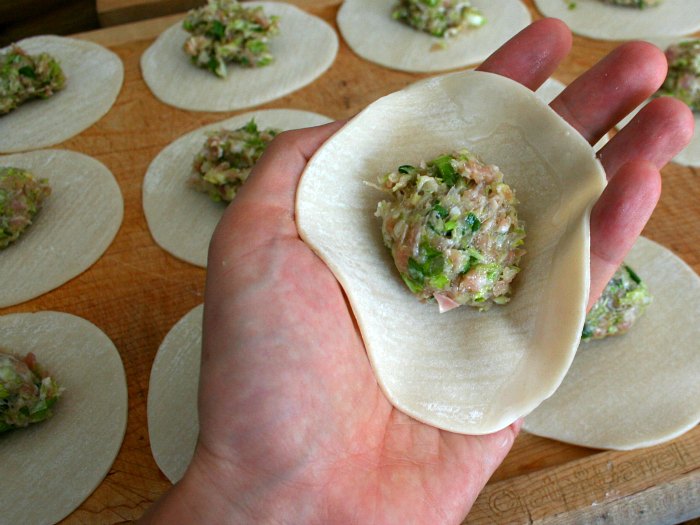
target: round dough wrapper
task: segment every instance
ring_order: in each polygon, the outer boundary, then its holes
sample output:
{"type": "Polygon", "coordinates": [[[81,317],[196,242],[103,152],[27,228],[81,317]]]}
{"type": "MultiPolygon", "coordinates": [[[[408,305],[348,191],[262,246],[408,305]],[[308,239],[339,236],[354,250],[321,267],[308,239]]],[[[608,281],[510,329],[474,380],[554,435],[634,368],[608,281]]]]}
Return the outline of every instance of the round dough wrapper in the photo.
{"type": "Polygon", "coordinates": [[[487,21],[483,27],[468,30],[456,37],[445,40],[431,36],[392,19],[390,12],[396,0],[345,0],[339,11],[337,18],[338,27],[351,49],[362,58],[392,69],[413,72],[430,72],[447,70],[481,62],[500,46],[531,22],[530,11],[518,0],[473,0],[472,5],[482,11],[487,21]],[[437,48],[444,41],[447,47],[441,49],[437,48]]]}
{"type": "MultiPolygon", "coordinates": [[[[673,162],[681,165],[693,167],[700,167],[700,112],[694,111],[695,128],[694,133],[689,144],[673,158],[673,162]]],[[[656,38],[648,40],[664,52],[668,46],[674,43],[680,42],[687,39],[681,39],[677,38],[656,38]]],[[[627,125],[647,103],[652,100],[647,100],[641,104],[626,117],[615,126],[620,129],[627,125]]]]}
{"type": "Polygon", "coordinates": [[[186,314],[170,331],[162,342],[153,364],[150,377],[147,406],[149,439],[153,455],[160,469],[173,484],[179,481],[184,474],[194,454],[199,428],[197,402],[201,353],[203,305],[199,305],[186,314]]]}
{"type": "Polygon", "coordinates": [[[332,121],[328,117],[311,112],[287,109],[274,109],[245,113],[195,130],[181,137],[162,150],[149,166],[143,182],[143,206],[150,231],[157,244],[176,257],[197,266],[206,267],[208,246],[214,230],[226,208],[225,204],[213,202],[206,194],[194,190],[187,185],[186,181],[192,173],[193,160],[205,142],[207,132],[224,128],[235,129],[242,127],[253,117],[260,128],[272,127],[284,130],[296,129],[324,124],[332,121]]]}
{"type": "Polygon", "coordinates": [[[421,421],[456,433],[482,434],[498,430],[531,411],[558,387],[573,359],[585,315],[589,278],[589,211],[605,185],[605,174],[587,142],[530,90],[506,78],[482,72],[463,72],[426,80],[376,101],[327,141],[307,165],[297,192],[297,224],[302,237],[332,269],[346,292],[358,322],[377,380],[393,406],[421,421]],[[366,183],[404,163],[414,164],[463,147],[502,169],[505,181],[514,188],[519,201],[518,212],[527,225],[526,250],[511,303],[482,312],[465,306],[440,315],[436,305],[419,303],[401,280],[388,249],[383,245],[380,224],[374,215],[377,203],[386,196],[366,183]]]}
{"type": "Polygon", "coordinates": [[[127,388],[124,370],[118,351],[108,337],[97,326],[79,317],[61,312],[41,312],[0,316],[0,347],[22,357],[32,351],[40,364],[48,370],[65,390],[55,406],[53,418],[23,429],[0,434],[0,459],[3,481],[0,485],[0,505],[3,523],[38,525],[57,522],[72,512],[90,495],[106,476],[119,450],[125,433],[127,418],[127,388]]]}
{"type": "Polygon", "coordinates": [[[47,100],[34,99],[23,104],[8,114],[0,117],[0,154],[47,147],[64,141],[82,132],[103,117],[113,105],[122,86],[124,74],[123,64],[117,55],[102,46],[91,42],[70,38],[54,36],[38,36],[22,40],[16,43],[30,54],[47,52],[59,61],[66,77],[66,87],[47,100]]]}
{"type": "Polygon", "coordinates": [[[634,246],[626,260],[647,284],[654,300],[645,314],[626,335],[581,344],[571,368],[557,392],[526,418],[524,428],[531,433],[587,447],[626,450],[655,445],[674,438],[691,429],[700,422],[700,353],[698,347],[700,328],[697,322],[697,306],[700,301],[700,278],[679,258],[661,245],[641,237],[634,246]]]}
{"type": "Polygon", "coordinates": [[[0,252],[0,308],[23,302],[55,289],[87,269],[98,260],[112,242],[121,224],[123,215],[123,202],[119,186],[108,168],[94,158],[68,150],[42,150],[0,157],[0,165],[27,169],[37,177],[48,179],[52,192],[30,226],[19,239],[0,252]]]}
{"type": "Polygon", "coordinates": [[[658,36],[683,35],[700,30],[700,11],[696,0],[665,0],[658,6],[642,9],[609,5],[599,0],[575,0],[576,7],[570,10],[568,0],[534,0],[537,8],[544,16],[558,18],[565,22],[575,34],[602,40],[618,41],[658,36]]]}
{"type": "Polygon", "coordinates": [[[190,58],[181,48],[189,34],[177,23],[165,31],[141,56],[141,67],[144,79],[155,96],[164,103],[183,109],[201,111],[226,111],[255,106],[281,97],[308,85],[329,68],[335,59],[338,48],[338,39],[333,29],[321,19],[307,13],[292,5],[279,2],[245,2],[250,6],[263,6],[266,14],[280,16],[280,33],[269,40],[269,48],[275,59],[272,64],[259,68],[246,68],[231,66],[227,77],[223,79],[191,63],[190,58]]]}

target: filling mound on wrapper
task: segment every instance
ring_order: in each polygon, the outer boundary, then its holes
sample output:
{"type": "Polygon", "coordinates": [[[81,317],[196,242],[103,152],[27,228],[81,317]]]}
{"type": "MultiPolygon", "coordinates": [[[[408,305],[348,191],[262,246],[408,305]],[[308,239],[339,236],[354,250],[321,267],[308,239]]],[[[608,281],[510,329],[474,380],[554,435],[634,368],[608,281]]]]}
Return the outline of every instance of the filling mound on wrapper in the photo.
{"type": "Polygon", "coordinates": [[[37,423],[48,419],[52,414],[52,408],[60,396],[63,390],[49,374],[41,367],[32,353],[27,354],[25,358],[21,359],[0,350],[0,433],[14,429],[26,427],[33,423],[37,423]]]}
{"type": "Polygon", "coordinates": [[[606,286],[600,297],[587,315],[582,333],[582,340],[601,339],[609,336],[625,334],[644,313],[652,298],[646,285],[634,271],[627,265],[623,264],[618,269],[606,286]]]}
{"type": "Polygon", "coordinates": [[[0,251],[18,239],[27,227],[31,225],[34,217],[42,207],[44,200],[51,194],[51,189],[46,179],[36,179],[31,172],[23,169],[10,167],[0,167],[0,251]]]}
{"type": "Polygon", "coordinates": [[[497,166],[484,164],[466,149],[443,155],[417,166],[405,165],[379,178],[379,188],[391,192],[392,200],[380,201],[375,214],[382,219],[382,233],[385,245],[391,250],[395,264],[408,288],[422,301],[436,299],[442,313],[465,304],[485,310],[492,304],[504,304],[509,301],[512,281],[519,271],[518,263],[525,252],[523,248],[525,234],[524,225],[518,221],[514,191],[503,180],[503,175],[497,166]]]}
{"type": "Polygon", "coordinates": [[[37,55],[30,55],[17,45],[13,45],[7,53],[0,53],[0,116],[8,113],[27,101],[35,98],[46,99],[50,97],[60,90],[64,88],[66,79],[59,62],[47,53],[41,53],[37,55]]]}
{"type": "Polygon", "coordinates": [[[251,171],[269,144],[281,130],[274,128],[259,129],[253,118],[245,126],[232,130],[223,129],[208,133],[205,143],[195,158],[193,165],[194,173],[188,180],[188,184],[197,191],[207,193],[214,202],[231,202],[240,188],[247,179],[251,171]]]}
{"type": "Polygon", "coordinates": [[[454,37],[466,29],[480,27],[485,24],[486,20],[481,11],[471,5],[470,1],[440,0],[401,0],[392,8],[392,18],[410,26],[417,30],[425,32],[436,37],[454,37]]]}
{"type": "Polygon", "coordinates": [[[245,67],[260,67],[270,64],[274,59],[268,48],[269,38],[279,33],[278,16],[266,16],[262,6],[250,8],[244,7],[236,0],[208,0],[208,4],[189,12],[183,23],[183,28],[192,35],[185,41],[184,50],[190,57],[193,63],[199,67],[206,68],[219,77],[227,77],[227,63],[233,63],[245,67]]]}

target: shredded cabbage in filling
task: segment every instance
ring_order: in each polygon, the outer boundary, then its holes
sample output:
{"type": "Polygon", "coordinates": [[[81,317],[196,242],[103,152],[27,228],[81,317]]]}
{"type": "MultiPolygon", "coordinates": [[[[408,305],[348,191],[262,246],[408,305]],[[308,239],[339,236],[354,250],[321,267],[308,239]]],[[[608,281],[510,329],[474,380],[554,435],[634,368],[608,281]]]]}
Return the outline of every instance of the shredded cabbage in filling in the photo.
{"type": "Polygon", "coordinates": [[[484,164],[466,149],[446,154],[418,166],[402,165],[398,170],[379,177],[379,188],[392,194],[392,199],[379,202],[375,215],[381,218],[384,243],[390,249],[397,268],[406,285],[422,301],[434,298],[443,312],[464,304],[487,310],[492,303],[503,304],[510,300],[511,283],[519,270],[518,264],[523,254],[525,231],[523,223],[518,221],[514,191],[502,181],[503,176],[498,167],[484,164]]]}
{"type": "Polygon", "coordinates": [[[252,118],[245,126],[234,130],[228,130],[224,129],[208,133],[205,143],[195,158],[193,165],[194,173],[188,180],[190,187],[208,194],[214,202],[230,202],[247,179],[252,169],[269,144],[281,130],[271,128],[260,130],[252,118]]]}
{"type": "Polygon", "coordinates": [[[34,217],[42,206],[45,199],[52,193],[46,179],[37,179],[29,172],[22,169],[10,167],[0,167],[0,250],[5,248],[11,243],[17,240],[27,227],[31,225],[34,217]]]}
{"type": "Polygon", "coordinates": [[[26,101],[36,98],[46,99],[65,87],[65,77],[59,64],[50,54],[29,55],[17,45],[13,45],[9,50],[0,54],[0,115],[6,114],[13,110],[26,101]]]}
{"type": "Polygon", "coordinates": [[[601,296],[587,315],[582,333],[582,340],[600,339],[613,335],[620,335],[626,333],[643,313],[652,300],[651,296],[646,285],[628,265],[624,264],[618,269],[606,286],[601,296]]]}
{"type": "Polygon", "coordinates": [[[476,8],[471,6],[470,1],[460,0],[401,0],[392,8],[392,17],[420,31],[426,32],[437,37],[451,37],[455,36],[465,29],[479,27],[485,24],[486,20],[482,13],[476,8]]]}
{"type": "Polygon", "coordinates": [[[183,22],[183,28],[192,35],[184,43],[184,52],[190,56],[193,63],[199,67],[205,68],[223,79],[227,74],[227,63],[233,63],[246,67],[260,67],[270,64],[274,59],[268,48],[269,38],[279,33],[278,17],[265,15],[261,6],[249,8],[244,7],[236,0],[209,0],[207,5],[190,11],[183,22]]]}
{"type": "Polygon", "coordinates": [[[664,83],[657,94],[673,96],[684,102],[694,111],[700,111],[700,38],[669,46],[665,53],[668,61],[668,72],[664,83]]]}
{"type": "Polygon", "coordinates": [[[41,367],[36,361],[34,355],[30,353],[22,360],[12,355],[0,351],[0,433],[17,428],[23,428],[32,423],[36,423],[51,417],[52,413],[51,409],[57,401],[63,390],[41,367]]]}

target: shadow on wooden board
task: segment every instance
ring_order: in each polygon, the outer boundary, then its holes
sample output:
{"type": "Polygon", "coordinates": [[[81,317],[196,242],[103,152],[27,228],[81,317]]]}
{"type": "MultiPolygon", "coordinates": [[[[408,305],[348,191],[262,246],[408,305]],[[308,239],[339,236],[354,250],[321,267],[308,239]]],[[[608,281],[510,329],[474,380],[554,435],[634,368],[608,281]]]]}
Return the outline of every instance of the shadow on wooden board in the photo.
{"type": "Polygon", "coordinates": [[[95,0],[0,0],[0,47],[4,46],[26,37],[41,34],[52,34],[65,35],[99,28],[96,9],[95,0]]]}
{"type": "MultiPolygon", "coordinates": [[[[183,12],[205,4],[207,0],[96,0],[98,18],[101,26],[106,27],[183,12]]],[[[305,9],[311,10],[341,3],[341,0],[283,0],[305,9]]]]}
{"type": "Polygon", "coordinates": [[[106,27],[183,12],[206,3],[206,0],[97,0],[96,3],[99,22],[102,27],[106,27]]]}

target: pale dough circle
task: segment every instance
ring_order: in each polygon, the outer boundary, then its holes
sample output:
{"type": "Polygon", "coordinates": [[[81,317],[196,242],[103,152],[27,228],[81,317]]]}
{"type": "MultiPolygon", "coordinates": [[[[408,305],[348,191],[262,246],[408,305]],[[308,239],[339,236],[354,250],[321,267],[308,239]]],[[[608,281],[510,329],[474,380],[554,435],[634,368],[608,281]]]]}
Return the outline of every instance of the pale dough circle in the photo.
{"type": "Polygon", "coordinates": [[[168,333],[162,343],[155,358],[150,375],[147,406],[148,428],[151,449],[155,460],[161,470],[171,482],[175,483],[181,479],[193,456],[199,430],[197,402],[201,351],[203,305],[199,305],[186,314],[168,333]]]}
{"type": "Polygon", "coordinates": [[[354,52],[362,58],[392,69],[413,72],[431,72],[457,68],[481,62],[509,39],[531,22],[530,11],[518,0],[473,0],[472,5],[482,11],[487,21],[482,27],[468,30],[456,37],[445,40],[446,48],[437,50],[436,44],[444,41],[392,19],[391,10],[396,0],[345,0],[338,13],[337,23],[343,37],[354,52]]]}
{"type": "Polygon", "coordinates": [[[47,178],[52,191],[34,221],[16,241],[0,252],[0,308],[23,302],[55,289],[87,269],[98,260],[112,242],[121,224],[123,215],[123,202],[119,186],[108,168],[92,157],[66,150],[41,150],[4,156],[0,156],[0,166],[22,168],[30,171],[38,178],[47,178]]]}
{"type": "Polygon", "coordinates": [[[212,130],[241,128],[253,117],[260,128],[270,127],[287,130],[316,126],[330,122],[330,118],[311,112],[288,109],[273,109],[245,113],[195,130],[179,138],[162,150],[150,164],[143,182],[143,206],[149,228],[156,243],[177,258],[201,267],[206,267],[208,246],[214,230],[226,208],[224,203],[213,202],[206,194],[190,188],[186,182],[192,172],[192,163],[205,141],[207,132],[212,130]]]}
{"type": "MultiPolygon", "coordinates": [[[[685,166],[696,167],[700,167],[700,111],[693,111],[695,126],[693,135],[688,145],[673,158],[673,162],[685,166]]],[[[668,46],[674,43],[683,41],[685,39],[673,38],[655,38],[649,40],[655,45],[664,52],[668,46]]],[[[651,99],[641,104],[619,123],[615,126],[620,130],[628,124],[651,99]]]]}
{"type": "Polygon", "coordinates": [[[537,8],[544,16],[558,18],[565,22],[575,34],[602,40],[626,40],[660,36],[684,35],[700,30],[700,11],[697,0],[665,0],[658,6],[641,9],[606,4],[599,0],[575,0],[576,8],[570,9],[568,0],[534,0],[537,8]]]}
{"type": "Polygon", "coordinates": [[[29,54],[48,53],[58,60],[66,77],[66,87],[47,100],[34,99],[23,104],[8,114],[0,117],[0,153],[6,153],[47,147],[64,141],[84,131],[107,113],[114,103],[122,86],[124,74],[123,64],[117,55],[102,46],[91,42],[70,38],[54,36],[36,36],[16,42],[29,54]]]}
{"type": "Polygon", "coordinates": [[[587,447],[626,450],[650,446],[672,439],[692,428],[700,422],[700,353],[698,349],[700,326],[697,322],[697,306],[700,302],[700,278],[688,265],[666,248],[640,236],[626,260],[648,286],[654,300],[645,314],[626,335],[581,344],[571,368],[557,392],[526,418],[524,428],[531,433],[587,447]]]}
{"type": "Polygon", "coordinates": [[[557,389],[573,359],[585,315],[589,281],[589,210],[605,186],[605,174],[587,142],[529,89],[503,77],[483,72],[464,72],[428,79],[376,101],[328,140],[309,162],[297,190],[296,217],[300,235],[328,265],[345,290],[359,325],[377,380],[392,405],[420,421],[457,433],[482,434],[499,430],[529,412],[557,389]],[[385,195],[366,183],[404,163],[414,164],[463,147],[502,169],[505,181],[515,189],[519,216],[525,221],[527,234],[521,272],[516,279],[513,301],[484,313],[464,307],[439,315],[436,304],[421,304],[401,281],[390,254],[384,246],[375,209],[385,195]]]}
{"type": "Polygon", "coordinates": [[[58,312],[41,312],[4,315],[0,317],[0,347],[21,357],[32,351],[39,362],[65,390],[53,409],[54,417],[23,429],[0,434],[0,462],[3,480],[0,484],[0,505],[3,523],[28,525],[56,523],[76,509],[95,489],[107,474],[119,450],[125,433],[127,418],[127,388],[124,370],[118,351],[108,337],[95,325],[77,316],[58,312]]]}
{"type": "Polygon", "coordinates": [[[266,14],[280,16],[280,33],[269,40],[269,48],[275,59],[271,65],[258,68],[246,68],[231,66],[225,79],[219,78],[209,71],[193,65],[182,47],[189,34],[181,28],[181,23],[177,23],[165,31],[141,56],[141,69],[145,81],[155,96],[164,103],[183,109],[202,111],[226,111],[255,106],[281,97],[308,85],[326,71],[334,61],[338,48],[338,39],[332,28],[322,20],[292,5],[279,2],[245,2],[251,6],[263,6],[266,14]]]}

